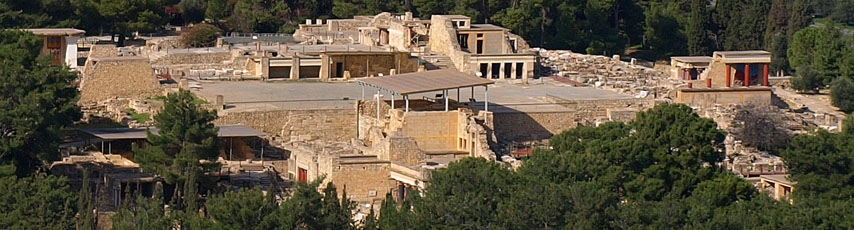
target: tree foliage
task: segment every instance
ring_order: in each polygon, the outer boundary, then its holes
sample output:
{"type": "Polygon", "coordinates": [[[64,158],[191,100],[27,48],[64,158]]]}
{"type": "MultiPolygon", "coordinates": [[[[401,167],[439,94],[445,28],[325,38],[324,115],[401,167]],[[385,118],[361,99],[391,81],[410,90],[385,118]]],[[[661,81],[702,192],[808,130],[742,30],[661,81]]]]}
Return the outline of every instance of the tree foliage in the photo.
{"type": "Polygon", "coordinates": [[[63,66],[51,66],[49,57],[40,55],[43,40],[30,33],[11,30],[0,30],[0,67],[0,92],[2,96],[0,100],[0,163],[14,163],[17,167],[17,176],[28,176],[44,163],[59,160],[59,154],[56,150],[61,139],[60,129],[79,119],[81,115],[76,103],[79,92],[71,84],[77,76],[63,66]]]}
{"type": "Polygon", "coordinates": [[[140,148],[134,146],[135,159],[146,172],[154,173],[164,178],[167,183],[175,185],[176,192],[172,202],[180,208],[187,207],[191,210],[196,210],[196,195],[197,184],[202,173],[215,171],[219,166],[215,163],[220,153],[219,146],[218,129],[212,122],[217,118],[216,111],[203,109],[200,105],[195,102],[195,98],[190,91],[181,89],[176,93],[171,93],[165,98],[163,111],[154,116],[155,126],[159,130],[157,134],[148,131],[147,146],[140,148]],[[186,203],[179,198],[187,196],[186,203]]]}
{"type": "Polygon", "coordinates": [[[791,136],[779,110],[770,105],[758,104],[750,103],[739,107],[735,116],[733,128],[732,132],[737,139],[741,140],[747,146],[754,147],[760,150],[778,154],[778,150],[785,147],[789,143],[791,136]]]}
{"type": "Polygon", "coordinates": [[[185,47],[208,47],[215,46],[220,31],[217,27],[210,24],[197,24],[192,28],[188,31],[181,34],[180,40],[181,44],[185,47]]]}
{"type": "Polygon", "coordinates": [[[78,210],[76,204],[77,198],[74,192],[70,190],[67,179],[53,176],[40,176],[21,178],[15,176],[15,167],[11,165],[0,165],[0,188],[4,192],[0,192],[0,209],[3,213],[0,217],[0,228],[7,229],[73,229],[75,225],[74,217],[78,210]]]}
{"type": "Polygon", "coordinates": [[[846,77],[840,77],[832,83],[831,91],[830,95],[832,104],[840,109],[846,113],[854,112],[854,83],[850,78],[846,77]]]}

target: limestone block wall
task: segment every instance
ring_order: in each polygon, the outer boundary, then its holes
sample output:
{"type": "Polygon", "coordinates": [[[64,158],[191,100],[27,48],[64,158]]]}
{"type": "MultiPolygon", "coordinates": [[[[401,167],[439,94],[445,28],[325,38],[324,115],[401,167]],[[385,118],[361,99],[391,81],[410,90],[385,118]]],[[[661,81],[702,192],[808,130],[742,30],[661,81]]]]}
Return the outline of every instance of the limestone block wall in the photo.
{"type": "Polygon", "coordinates": [[[677,102],[692,106],[698,106],[707,108],[711,108],[718,104],[722,105],[752,103],[771,103],[772,93],[771,89],[767,88],[757,88],[753,89],[745,88],[730,88],[728,89],[694,90],[680,89],[677,93],[677,102]]]}
{"type": "Polygon", "coordinates": [[[431,111],[429,112],[410,112],[405,115],[402,133],[403,136],[409,136],[414,138],[422,150],[428,151],[439,150],[456,150],[458,123],[458,117],[459,115],[457,111],[443,112],[437,112],[431,111]]]}
{"type": "Polygon", "coordinates": [[[380,159],[412,166],[417,165],[425,159],[425,153],[421,150],[419,145],[415,138],[409,137],[399,137],[389,137],[387,141],[384,143],[387,147],[383,148],[387,150],[387,158],[382,158],[380,159]]]}
{"type": "Polygon", "coordinates": [[[298,138],[304,140],[318,140],[347,141],[356,137],[357,129],[357,121],[355,109],[313,109],[311,110],[289,110],[267,111],[235,112],[229,113],[221,116],[214,122],[221,125],[230,124],[243,124],[262,131],[269,134],[279,135],[285,138],[298,138]]]}
{"type": "Polygon", "coordinates": [[[228,61],[232,59],[231,53],[227,52],[212,52],[210,53],[170,53],[163,57],[152,62],[152,65],[187,65],[210,64],[221,64],[225,61],[228,61]]]}
{"type": "Polygon", "coordinates": [[[390,192],[395,187],[396,183],[390,177],[390,165],[386,162],[375,162],[373,163],[347,164],[340,164],[332,170],[329,177],[337,188],[339,194],[343,194],[346,187],[347,196],[357,203],[371,203],[375,201],[380,201],[384,199],[386,193],[390,192]]]}
{"type": "Polygon", "coordinates": [[[110,59],[96,61],[92,66],[87,66],[87,73],[83,75],[80,85],[81,97],[79,103],[83,104],[90,103],[94,103],[108,99],[119,98],[142,99],[149,97],[161,95],[162,91],[147,58],[112,58],[110,59]]]}
{"type": "Polygon", "coordinates": [[[331,19],[326,21],[326,29],[329,31],[357,31],[361,27],[365,27],[369,26],[370,20],[348,19],[331,19]]]}
{"type": "Polygon", "coordinates": [[[86,68],[86,67],[92,66],[93,62],[92,58],[93,59],[113,57],[118,57],[118,51],[115,45],[92,45],[90,49],[83,71],[86,74],[91,74],[91,68],[86,68]]]}
{"type": "MultiPolygon", "coordinates": [[[[624,110],[629,109],[645,110],[654,106],[654,101],[649,99],[603,99],[601,100],[559,100],[552,102],[569,108],[569,111],[546,112],[522,112],[494,113],[494,120],[495,135],[499,141],[525,141],[546,139],[567,129],[573,128],[580,124],[593,124],[598,120],[608,120],[610,116],[615,116],[614,111],[616,109],[624,110]],[[610,114],[608,110],[612,110],[610,114]]],[[[619,119],[625,119],[616,116],[619,119]]]]}

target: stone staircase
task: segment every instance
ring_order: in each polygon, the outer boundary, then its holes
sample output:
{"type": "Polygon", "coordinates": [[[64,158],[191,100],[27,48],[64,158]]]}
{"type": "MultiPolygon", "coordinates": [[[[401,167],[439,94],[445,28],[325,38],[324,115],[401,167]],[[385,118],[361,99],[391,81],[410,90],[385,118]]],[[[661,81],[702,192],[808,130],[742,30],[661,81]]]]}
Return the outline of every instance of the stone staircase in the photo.
{"type": "Polygon", "coordinates": [[[451,59],[447,56],[439,54],[424,54],[417,57],[419,60],[419,62],[425,64],[426,70],[445,69],[457,69],[451,59]]]}

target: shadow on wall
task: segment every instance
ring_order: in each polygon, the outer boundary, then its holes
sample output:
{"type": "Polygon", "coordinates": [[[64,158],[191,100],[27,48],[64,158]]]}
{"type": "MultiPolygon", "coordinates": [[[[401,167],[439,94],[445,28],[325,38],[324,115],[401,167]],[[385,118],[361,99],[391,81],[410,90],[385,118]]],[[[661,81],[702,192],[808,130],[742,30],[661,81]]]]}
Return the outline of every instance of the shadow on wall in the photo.
{"type": "Polygon", "coordinates": [[[490,111],[495,111],[493,114],[493,126],[491,127],[494,131],[498,143],[537,141],[551,138],[554,134],[555,130],[550,130],[542,124],[547,124],[553,127],[558,127],[557,133],[564,128],[575,127],[577,123],[571,114],[564,112],[543,112],[527,113],[497,104],[489,104],[490,111]]]}

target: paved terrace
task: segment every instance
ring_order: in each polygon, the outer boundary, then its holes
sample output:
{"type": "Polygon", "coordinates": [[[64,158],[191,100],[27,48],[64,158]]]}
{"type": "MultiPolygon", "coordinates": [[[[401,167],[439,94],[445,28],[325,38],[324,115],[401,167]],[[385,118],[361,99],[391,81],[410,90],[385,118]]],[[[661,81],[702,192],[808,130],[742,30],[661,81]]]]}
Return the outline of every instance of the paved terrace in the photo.
{"type": "MultiPolygon", "coordinates": [[[[362,98],[362,87],[355,83],[295,82],[270,82],[264,83],[256,81],[204,81],[199,83],[200,89],[193,91],[209,101],[214,101],[217,95],[223,95],[227,111],[250,111],[292,109],[332,108],[354,108],[355,100],[362,98]]],[[[489,110],[497,113],[517,111],[530,112],[568,111],[567,108],[549,103],[543,99],[548,95],[569,100],[588,99],[625,99],[633,97],[606,90],[596,89],[588,87],[572,87],[547,78],[534,80],[528,85],[513,84],[505,82],[499,82],[489,87],[489,110]]],[[[479,108],[483,107],[483,87],[475,87],[474,98],[479,102],[474,105],[479,108]]],[[[471,88],[460,90],[460,101],[467,102],[472,95],[471,88]]],[[[435,98],[440,92],[413,94],[411,99],[419,99],[425,97],[435,98]]],[[[376,92],[366,88],[365,95],[366,100],[371,100],[376,92]]],[[[452,89],[449,93],[449,99],[457,100],[457,92],[452,89]]],[[[390,99],[389,95],[383,95],[385,100],[390,99]]],[[[403,100],[399,96],[394,99],[403,100]]]]}

